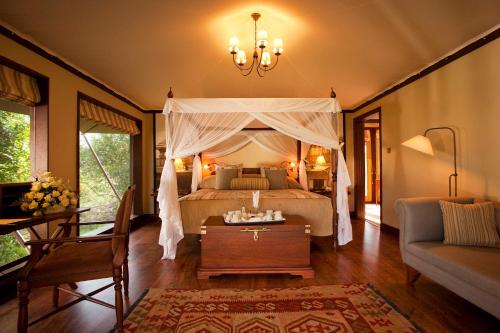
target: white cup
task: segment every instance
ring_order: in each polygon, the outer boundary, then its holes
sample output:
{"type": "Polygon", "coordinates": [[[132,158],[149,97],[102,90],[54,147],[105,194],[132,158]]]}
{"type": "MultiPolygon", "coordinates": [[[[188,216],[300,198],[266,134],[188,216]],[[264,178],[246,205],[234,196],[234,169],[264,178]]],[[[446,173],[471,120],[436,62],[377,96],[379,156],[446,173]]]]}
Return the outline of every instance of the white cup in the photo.
{"type": "Polygon", "coordinates": [[[240,216],[237,215],[239,214],[234,214],[231,219],[231,222],[236,223],[240,221],[240,216]]]}
{"type": "Polygon", "coordinates": [[[283,219],[282,212],[280,211],[276,211],[274,214],[275,221],[276,220],[281,220],[283,219]]]}

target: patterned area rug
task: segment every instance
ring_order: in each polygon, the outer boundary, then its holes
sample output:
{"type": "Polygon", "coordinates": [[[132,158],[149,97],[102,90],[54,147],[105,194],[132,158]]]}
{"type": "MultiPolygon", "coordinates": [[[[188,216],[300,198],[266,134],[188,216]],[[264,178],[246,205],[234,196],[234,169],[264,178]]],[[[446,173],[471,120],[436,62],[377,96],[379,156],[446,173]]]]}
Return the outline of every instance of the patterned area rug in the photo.
{"type": "Polygon", "coordinates": [[[177,290],[151,289],[132,311],[125,321],[125,332],[178,332],[201,333],[263,333],[286,332],[294,333],[359,332],[421,332],[405,318],[370,286],[363,284],[352,284],[277,289],[245,290],[221,289],[199,290],[177,290]]]}

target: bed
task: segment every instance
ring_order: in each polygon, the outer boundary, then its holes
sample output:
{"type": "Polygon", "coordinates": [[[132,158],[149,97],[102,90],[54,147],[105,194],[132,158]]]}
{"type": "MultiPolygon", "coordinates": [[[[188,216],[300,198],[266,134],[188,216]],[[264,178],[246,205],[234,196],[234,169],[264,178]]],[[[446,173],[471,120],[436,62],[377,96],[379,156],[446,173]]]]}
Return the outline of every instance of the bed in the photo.
{"type": "MultiPolygon", "coordinates": [[[[297,189],[283,189],[281,190],[264,190],[260,191],[260,202],[261,210],[270,209],[283,211],[284,215],[289,214],[298,215],[304,218],[311,226],[311,236],[327,236],[332,235],[332,222],[333,210],[330,198],[318,194],[297,189]]],[[[251,207],[252,190],[231,190],[201,189],[179,199],[183,224],[184,233],[200,234],[200,227],[207,217],[221,215],[227,211],[241,209],[242,206],[251,207]]]]}

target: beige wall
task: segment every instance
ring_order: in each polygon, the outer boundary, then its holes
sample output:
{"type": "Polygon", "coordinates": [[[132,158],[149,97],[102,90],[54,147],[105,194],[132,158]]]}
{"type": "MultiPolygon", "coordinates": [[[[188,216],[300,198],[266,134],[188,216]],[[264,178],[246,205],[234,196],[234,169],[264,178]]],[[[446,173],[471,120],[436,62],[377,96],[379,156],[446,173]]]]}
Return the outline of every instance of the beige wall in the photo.
{"type": "Polygon", "coordinates": [[[152,139],[152,116],[141,112],[91,84],[31,51],[3,36],[0,36],[0,55],[27,67],[39,73],[49,77],[49,169],[58,176],[65,179],[69,179],[72,186],[76,187],[77,158],[76,154],[77,144],[77,91],[80,91],[94,98],[142,120],[143,132],[143,155],[142,159],[143,183],[143,195],[144,212],[149,213],[153,211],[153,204],[152,199],[149,195],[153,187],[152,182],[152,162],[153,158],[152,139]]]}
{"type": "Polygon", "coordinates": [[[244,167],[259,167],[263,164],[267,164],[278,165],[286,159],[270,152],[262,148],[253,142],[252,142],[238,151],[223,157],[215,159],[216,161],[225,163],[230,164],[238,164],[243,163],[244,167]]]}
{"type": "MultiPolygon", "coordinates": [[[[435,149],[435,156],[431,157],[401,146],[402,142],[415,135],[423,133],[426,128],[440,126],[450,126],[457,131],[458,169],[458,194],[462,196],[469,195],[498,201],[500,197],[500,63],[500,40],[496,40],[393,93],[377,101],[360,111],[347,115],[346,122],[347,134],[347,162],[351,177],[353,177],[353,118],[378,107],[382,109],[382,167],[383,223],[397,227],[399,223],[394,210],[394,203],[397,198],[420,196],[444,196],[448,194],[448,176],[452,171],[452,155],[451,136],[445,132],[430,135],[435,149]]],[[[351,195],[351,210],[354,209],[351,195]]]]}

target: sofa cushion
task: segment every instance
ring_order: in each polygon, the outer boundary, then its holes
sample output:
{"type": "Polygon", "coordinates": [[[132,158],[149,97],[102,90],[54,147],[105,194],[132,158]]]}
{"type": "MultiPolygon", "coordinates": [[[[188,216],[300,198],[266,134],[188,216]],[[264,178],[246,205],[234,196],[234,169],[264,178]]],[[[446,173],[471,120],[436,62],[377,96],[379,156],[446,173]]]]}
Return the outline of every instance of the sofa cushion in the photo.
{"type": "Polygon", "coordinates": [[[444,235],[443,244],[456,245],[487,246],[496,247],[500,246],[500,237],[496,227],[494,206],[492,202],[486,202],[471,204],[460,204],[439,200],[443,215],[444,235]]]}
{"type": "Polygon", "coordinates": [[[436,242],[417,242],[411,243],[406,246],[408,252],[435,266],[445,272],[463,281],[495,296],[500,298],[500,249],[494,248],[463,246],[443,245],[442,242],[434,241],[436,242]]]}

